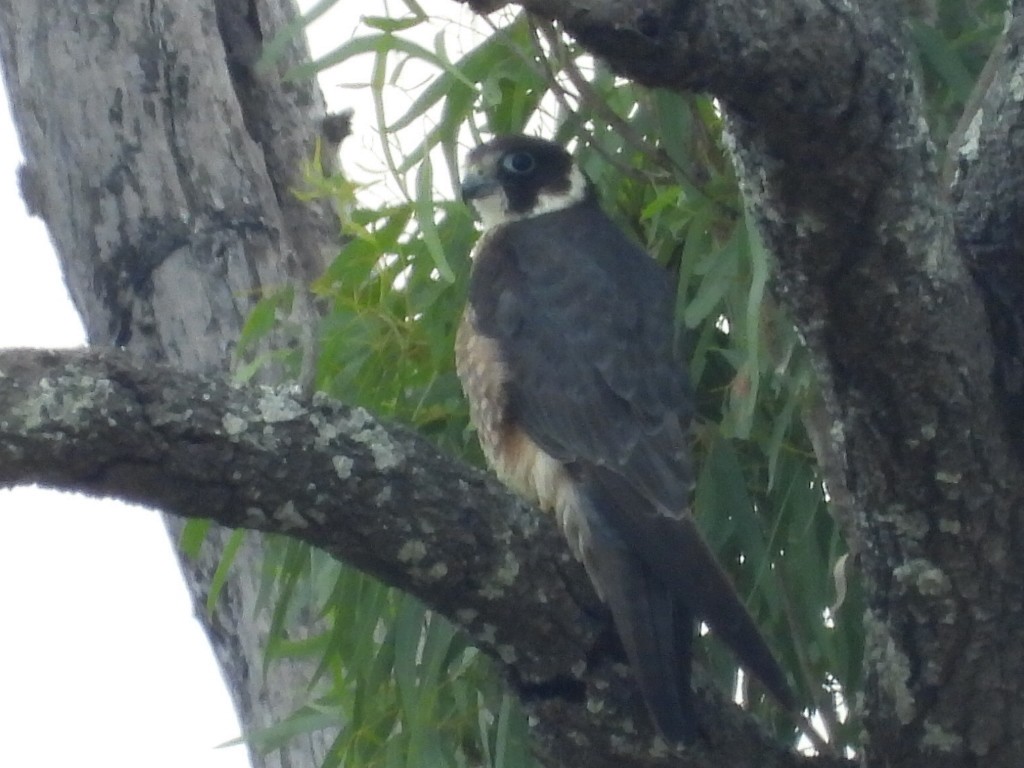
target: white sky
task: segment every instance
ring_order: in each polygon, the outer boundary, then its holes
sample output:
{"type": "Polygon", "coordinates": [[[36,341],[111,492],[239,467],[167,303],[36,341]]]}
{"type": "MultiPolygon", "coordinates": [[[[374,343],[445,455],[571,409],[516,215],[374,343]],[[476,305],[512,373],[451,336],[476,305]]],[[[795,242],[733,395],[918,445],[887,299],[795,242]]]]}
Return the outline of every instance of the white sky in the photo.
{"type": "MultiPolygon", "coordinates": [[[[239,735],[239,726],[203,632],[196,620],[158,514],[107,500],[93,500],[32,488],[0,490],[0,731],[4,765],[37,768],[102,765],[106,768],[242,768],[249,764],[244,747],[215,748],[239,735]]],[[[21,157],[5,97],[0,85],[0,224],[8,245],[0,253],[0,347],[63,347],[84,345],[84,333],[64,287],[43,223],[26,215],[14,176],[21,157]]],[[[367,90],[341,86],[358,82],[358,76],[351,70],[327,74],[324,93],[335,108],[356,107],[355,135],[345,144],[345,167],[364,180],[379,172],[380,149],[374,146],[372,104],[367,90]]],[[[382,0],[354,4],[343,2],[312,30],[313,50],[325,51],[348,38],[359,14],[386,15],[382,0]]],[[[424,9],[468,19],[451,0],[427,0],[424,9]]],[[[391,3],[396,14],[404,10],[402,3],[391,3]]]]}

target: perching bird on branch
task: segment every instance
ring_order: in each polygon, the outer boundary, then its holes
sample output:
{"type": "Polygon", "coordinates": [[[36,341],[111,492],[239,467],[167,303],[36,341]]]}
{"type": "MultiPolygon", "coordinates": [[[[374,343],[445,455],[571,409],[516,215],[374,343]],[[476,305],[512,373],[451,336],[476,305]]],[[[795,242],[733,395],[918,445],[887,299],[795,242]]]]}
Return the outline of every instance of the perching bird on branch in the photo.
{"type": "Polygon", "coordinates": [[[593,186],[564,149],[543,139],[505,135],[474,149],[468,156],[461,193],[478,215],[484,231],[474,250],[468,302],[456,340],[457,367],[485,456],[497,475],[517,493],[555,515],[574,555],[582,561],[600,597],[607,605],[656,728],[670,741],[692,742],[698,732],[690,680],[691,648],[697,619],[703,619],[785,708],[795,707],[786,679],[742,602],[700,535],[689,508],[693,476],[687,431],[693,410],[682,366],[674,354],[673,293],[666,273],[600,209],[593,186]]]}

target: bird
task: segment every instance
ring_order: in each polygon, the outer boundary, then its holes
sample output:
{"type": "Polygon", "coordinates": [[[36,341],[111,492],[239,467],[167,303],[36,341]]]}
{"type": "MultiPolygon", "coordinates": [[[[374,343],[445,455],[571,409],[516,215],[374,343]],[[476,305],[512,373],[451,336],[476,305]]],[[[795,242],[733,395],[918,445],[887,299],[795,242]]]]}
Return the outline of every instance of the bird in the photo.
{"type": "Polygon", "coordinates": [[[601,209],[596,188],[565,148],[548,140],[524,135],[501,135],[469,151],[460,192],[480,221],[482,233],[472,251],[467,301],[455,338],[456,367],[485,459],[501,481],[532,504],[554,514],[574,556],[580,560],[612,620],[655,728],[670,742],[692,743],[700,732],[691,685],[692,645],[698,619],[705,621],[787,711],[795,707],[786,677],[731,583],[700,534],[690,506],[693,478],[689,432],[694,409],[685,368],[675,353],[674,292],[667,272],[601,209]]]}

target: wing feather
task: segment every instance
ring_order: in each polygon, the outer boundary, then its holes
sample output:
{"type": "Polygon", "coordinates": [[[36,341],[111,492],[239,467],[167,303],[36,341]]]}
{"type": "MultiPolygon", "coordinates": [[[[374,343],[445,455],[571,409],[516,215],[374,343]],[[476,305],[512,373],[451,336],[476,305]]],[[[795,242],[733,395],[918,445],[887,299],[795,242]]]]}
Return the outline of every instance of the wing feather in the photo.
{"type": "Polygon", "coordinates": [[[509,405],[512,417],[549,454],[565,462],[582,461],[611,467],[633,478],[645,493],[668,509],[681,510],[686,506],[691,482],[685,430],[691,416],[683,372],[673,354],[672,294],[665,272],[595,205],[583,205],[503,227],[488,240],[489,259],[476,265],[470,297],[479,331],[498,340],[509,371],[509,405]]]}

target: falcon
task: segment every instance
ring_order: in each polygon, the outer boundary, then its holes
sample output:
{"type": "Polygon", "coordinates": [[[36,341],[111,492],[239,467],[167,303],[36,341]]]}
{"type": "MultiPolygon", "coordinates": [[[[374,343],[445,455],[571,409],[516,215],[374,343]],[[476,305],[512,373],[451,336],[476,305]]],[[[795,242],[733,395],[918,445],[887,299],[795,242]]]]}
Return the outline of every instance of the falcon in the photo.
{"type": "Polygon", "coordinates": [[[484,231],[473,250],[468,300],[456,338],[457,369],[485,457],[502,482],[542,510],[553,512],[573,554],[582,562],[599,596],[607,606],[656,729],[670,742],[692,742],[699,732],[690,680],[692,645],[697,619],[703,619],[785,708],[795,708],[786,678],[740,599],[699,533],[688,504],[693,484],[688,431],[693,409],[683,366],[674,354],[673,291],[666,272],[601,210],[594,187],[564,148],[540,138],[514,135],[499,137],[469,152],[461,194],[477,215],[484,231]]]}

